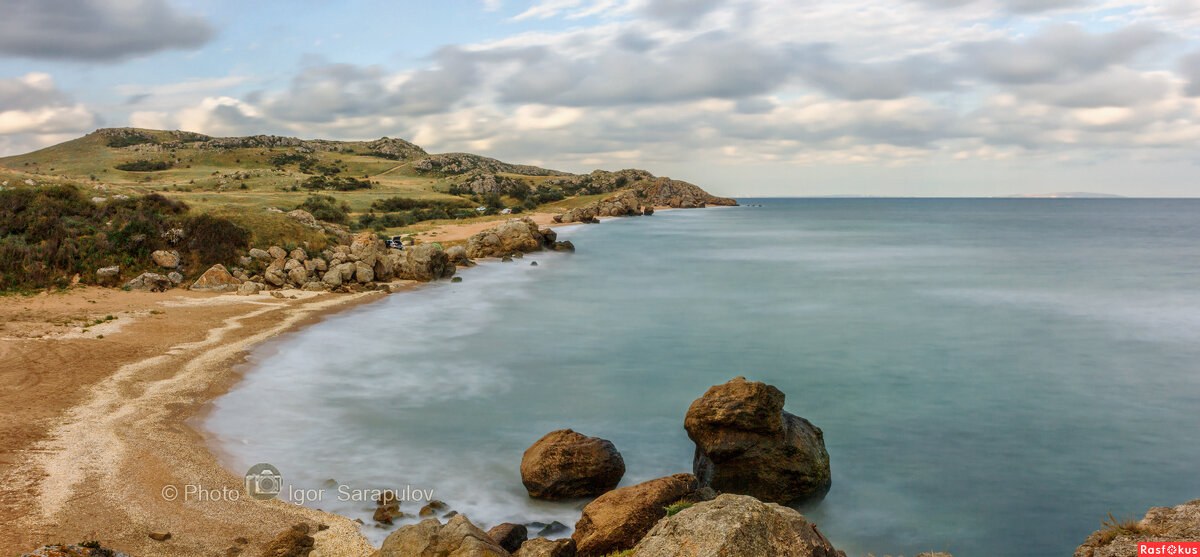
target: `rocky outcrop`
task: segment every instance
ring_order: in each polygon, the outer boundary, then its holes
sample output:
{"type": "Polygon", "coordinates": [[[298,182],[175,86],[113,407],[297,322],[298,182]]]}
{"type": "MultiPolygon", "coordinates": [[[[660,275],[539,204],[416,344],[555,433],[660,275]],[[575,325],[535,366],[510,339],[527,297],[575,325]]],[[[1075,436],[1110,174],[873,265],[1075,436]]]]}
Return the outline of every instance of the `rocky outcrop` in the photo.
{"type": "Polygon", "coordinates": [[[581,434],[568,429],[552,432],[542,437],[524,452],[520,467],[522,481],[531,497],[552,500],[559,500],[600,495],[616,487],[625,471],[624,460],[611,441],[581,434]]]}
{"type": "Polygon", "coordinates": [[[126,287],[132,290],[138,290],[156,292],[166,291],[172,287],[172,283],[168,277],[160,274],[147,272],[142,274],[126,283],[126,287]]]}
{"type": "Polygon", "coordinates": [[[695,443],[694,470],[701,486],[709,486],[719,492],[750,495],[764,501],[780,503],[823,497],[831,485],[830,465],[821,430],[806,420],[783,410],[785,395],[775,387],[739,377],[724,384],[712,387],[689,407],[685,420],[685,430],[695,443]]]}
{"type": "Polygon", "coordinates": [[[493,541],[490,536],[475,526],[463,515],[455,515],[444,524],[433,518],[399,528],[386,538],[380,550],[374,553],[372,557],[508,557],[509,553],[493,541]]]}
{"type": "Polygon", "coordinates": [[[639,196],[652,206],[666,206],[674,208],[697,208],[709,206],[736,206],[737,202],[733,199],[714,196],[693,184],[677,180],[662,178],[657,180],[643,182],[635,188],[639,196]]]}
{"type": "Polygon", "coordinates": [[[456,267],[438,244],[420,244],[403,251],[403,259],[399,261],[396,270],[396,277],[406,280],[430,281],[453,276],[456,271],[456,267]]]}
{"type": "Polygon", "coordinates": [[[546,246],[546,240],[534,221],[529,218],[516,218],[507,221],[495,227],[480,232],[470,237],[465,244],[465,250],[468,257],[472,259],[484,257],[500,257],[511,254],[537,251],[546,246]]]}
{"type": "Polygon", "coordinates": [[[516,552],[527,539],[528,535],[528,531],[526,525],[511,523],[503,523],[488,530],[487,533],[496,543],[508,552],[516,552]]]}
{"type": "Polygon", "coordinates": [[[658,522],[634,548],[634,555],[641,557],[737,557],[753,555],[774,555],[794,557],[845,557],[845,553],[835,549],[829,541],[818,529],[796,510],[771,503],[764,503],[750,496],[724,494],[711,501],[696,504],[658,522]]]}
{"type": "Polygon", "coordinates": [[[188,289],[198,291],[231,292],[237,291],[242,281],[236,278],[221,264],[216,264],[202,274],[188,289]]]}
{"type": "Polygon", "coordinates": [[[565,191],[583,194],[596,194],[616,192],[622,190],[633,190],[644,203],[653,206],[666,206],[680,208],[732,205],[738,204],[732,199],[713,196],[697,186],[686,182],[657,177],[644,170],[626,169],[613,172],[598,170],[586,175],[577,175],[546,180],[544,184],[560,187],[565,191]]]}
{"type": "Polygon", "coordinates": [[[641,215],[644,211],[642,203],[637,194],[630,190],[625,190],[614,195],[590,204],[574,208],[553,217],[554,222],[566,223],[573,222],[591,223],[596,222],[599,217],[616,217],[641,215]]]}
{"type": "Polygon", "coordinates": [[[517,174],[529,176],[571,176],[567,173],[531,166],[506,163],[496,159],[465,153],[449,153],[430,156],[413,162],[411,166],[416,172],[425,174],[434,173],[445,175],[455,175],[464,174],[475,170],[491,174],[502,173],[517,174]]]}
{"type": "Polygon", "coordinates": [[[456,266],[465,267],[470,267],[476,265],[467,255],[466,249],[463,245],[458,245],[445,250],[449,261],[456,266]]]}
{"type": "Polygon", "coordinates": [[[1179,541],[1200,542],[1200,500],[1194,500],[1174,508],[1164,507],[1152,507],[1140,521],[1120,524],[1110,516],[1105,528],[1093,533],[1074,551],[1074,557],[1134,557],[1138,555],[1138,542],[1179,541]]]}
{"type": "Polygon", "coordinates": [[[581,557],[593,557],[633,548],[657,522],[666,515],[666,507],[688,496],[697,489],[696,478],[691,474],[676,474],[607,492],[585,506],[572,538],[581,557]]]}
{"type": "Polygon", "coordinates": [[[269,543],[262,553],[262,557],[307,557],[314,547],[315,541],[313,537],[309,535],[309,527],[304,524],[299,524],[282,532],[269,543]]]}
{"type": "Polygon", "coordinates": [[[551,540],[543,537],[539,537],[524,542],[518,550],[514,553],[514,557],[575,557],[577,552],[574,540],[569,538],[555,540],[551,540]]]}
{"type": "Polygon", "coordinates": [[[159,266],[168,269],[174,269],[178,268],[181,262],[180,256],[178,252],[173,250],[169,251],[165,250],[156,250],[151,255],[151,259],[159,266]]]}
{"type": "Polygon", "coordinates": [[[89,547],[74,544],[66,545],[54,545],[48,545],[30,553],[25,553],[19,557],[130,557],[129,555],[113,550],[97,546],[89,547]]]}

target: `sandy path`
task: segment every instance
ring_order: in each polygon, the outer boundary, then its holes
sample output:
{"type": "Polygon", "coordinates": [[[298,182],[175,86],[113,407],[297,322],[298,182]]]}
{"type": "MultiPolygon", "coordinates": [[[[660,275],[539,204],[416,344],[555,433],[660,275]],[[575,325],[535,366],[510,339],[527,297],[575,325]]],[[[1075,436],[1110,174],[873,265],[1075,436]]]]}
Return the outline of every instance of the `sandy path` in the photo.
{"type": "Polygon", "coordinates": [[[91,539],[133,555],[223,555],[239,536],[251,540],[244,552],[252,555],[280,531],[298,522],[331,526],[316,536],[321,555],[368,555],[371,549],[349,520],[277,501],[182,499],[187,485],[241,492],[242,479],[225,471],[205,448],[199,435],[184,424],[204,403],[228,389],[238,378],[232,366],[241,361],[248,347],[335,310],[378,298],[380,294],[341,295],[320,294],[287,301],[264,295],[248,297],[177,292],[155,294],[88,288],[61,294],[0,298],[0,415],[0,517],[7,535],[0,538],[0,555],[20,554],[47,543],[73,543],[91,539]],[[82,333],[79,326],[55,325],[82,311],[92,316],[88,322],[112,315],[118,318],[82,333]],[[175,502],[162,497],[165,486],[174,486],[181,495],[175,502]],[[168,542],[152,541],[147,533],[171,531],[168,542]]]}

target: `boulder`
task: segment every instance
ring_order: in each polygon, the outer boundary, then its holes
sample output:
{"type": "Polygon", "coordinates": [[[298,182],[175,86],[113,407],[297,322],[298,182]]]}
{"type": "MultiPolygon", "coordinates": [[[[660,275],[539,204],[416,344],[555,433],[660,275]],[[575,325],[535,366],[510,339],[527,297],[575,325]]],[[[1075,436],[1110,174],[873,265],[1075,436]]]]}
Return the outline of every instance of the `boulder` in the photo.
{"type": "Polygon", "coordinates": [[[357,258],[368,266],[373,267],[378,256],[386,250],[383,241],[370,232],[365,232],[354,235],[352,243],[350,245],[350,254],[357,258]]]}
{"type": "Polygon", "coordinates": [[[125,286],[133,290],[139,290],[155,292],[160,292],[165,291],[171,288],[172,284],[168,277],[160,274],[147,272],[142,274],[126,283],[125,286]]]}
{"type": "Polygon", "coordinates": [[[281,533],[269,543],[262,553],[262,557],[307,557],[313,550],[315,543],[314,538],[308,534],[307,527],[300,528],[292,527],[281,533]]]}
{"type": "Polygon", "coordinates": [[[308,257],[307,253],[301,248],[296,248],[289,253],[289,258],[302,262],[307,261],[308,257]]]}
{"type": "Polygon", "coordinates": [[[264,273],[264,280],[269,283],[277,287],[281,287],[287,283],[287,277],[281,269],[267,269],[264,273]]]}
{"type": "Polygon", "coordinates": [[[574,540],[567,538],[554,540],[550,540],[546,538],[540,537],[525,541],[518,550],[513,553],[514,557],[573,557],[577,554],[574,540]]]}
{"type": "Polygon", "coordinates": [[[458,245],[445,250],[448,259],[453,265],[464,267],[470,267],[476,265],[467,255],[466,249],[463,245],[458,245]]]}
{"type": "Polygon", "coordinates": [[[301,209],[297,209],[286,213],[286,216],[295,220],[305,227],[312,229],[322,229],[315,217],[310,213],[301,209]]]}
{"type": "Polygon", "coordinates": [[[1200,541],[1200,498],[1175,507],[1152,507],[1141,520],[1116,531],[1112,528],[1107,528],[1094,532],[1074,551],[1074,557],[1131,557],[1139,554],[1139,542],[1170,541],[1200,541]]]}
{"type": "Polygon", "coordinates": [[[554,243],[553,248],[556,251],[564,251],[573,252],[575,251],[575,247],[572,242],[568,240],[569,241],[559,241],[554,243]]]}
{"type": "Polygon", "coordinates": [[[666,515],[666,507],[688,496],[697,489],[696,477],[691,474],[676,474],[607,492],[585,506],[572,536],[581,557],[596,557],[633,548],[657,522],[666,515]]]}
{"type": "Polygon", "coordinates": [[[341,278],[343,282],[351,281],[355,275],[357,267],[353,262],[345,262],[347,263],[342,263],[337,266],[337,271],[341,274],[341,278]]]}
{"type": "Polygon", "coordinates": [[[175,269],[179,267],[181,261],[179,253],[175,251],[158,250],[151,253],[151,258],[155,263],[161,267],[169,269],[175,269]]]}
{"type": "Polygon", "coordinates": [[[643,216],[651,216],[654,214],[655,210],[653,206],[648,205],[644,207],[643,212],[643,216]]]}
{"type": "MultiPolygon", "coordinates": [[[[288,280],[295,285],[303,285],[309,281],[309,273],[303,264],[297,264],[287,271],[288,280]]],[[[296,260],[292,259],[288,262],[296,262],[296,260]]]]}
{"type": "Polygon", "coordinates": [[[577,433],[569,429],[552,432],[542,437],[525,451],[520,466],[522,481],[531,497],[552,500],[556,500],[595,496],[616,488],[625,471],[625,465],[621,455],[610,441],[577,433]]]}
{"type": "Polygon", "coordinates": [[[491,539],[488,534],[476,527],[463,515],[455,515],[443,525],[434,517],[418,523],[401,527],[387,537],[380,548],[372,557],[508,557],[510,554],[491,539]]]}
{"type": "Polygon", "coordinates": [[[448,278],[454,274],[455,265],[451,263],[446,253],[436,244],[422,244],[410,248],[404,251],[404,258],[398,266],[395,272],[396,278],[407,280],[430,281],[442,278],[448,278]]]}
{"type": "Polygon", "coordinates": [[[272,260],[283,259],[287,257],[288,252],[282,248],[277,246],[272,246],[267,250],[272,260]]]}
{"type": "Polygon", "coordinates": [[[262,283],[247,281],[238,286],[237,295],[254,295],[266,289],[266,285],[262,283]]]}
{"type": "Polygon", "coordinates": [[[224,266],[220,264],[216,264],[200,276],[188,289],[198,291],[204,291],[225,292],[236,291],[241,283],[240,280],[232,276],[224,266]]]}
{"type": "Polygon", "coordinates": [[[327,291],[328,287],[321,281],[310,281],[303,284],[300,290],[307,291],[315,291],[320,292],[327,291]]]}
{"type": "Polygon", "coordinates": [[[468,257],[472,259],[483,257],[498,257],[516,252],[530,252],[540,250],[544,246],[545,241],[536,224],[531,218],[518,218],[509,220],[495,227],[480,232],[470,237],[465,244],[465,250],[468,257]]]}
{"type": "Polygon", "coordinates": [[[374,272],[372,267],[363,261],[354,262],[355,270],[354,278],[358,283],[367,283],[374,280],[374,272]]]}
{"type": "Polygon", "coordinates": [[[120,268],[119,264],[114,266],[104,267],[97,269],[96,274],[97,280],[102,283],[110,283],[116,280],[120,272],[120,268]]]}
{"type": "Polygon", "coordinates": [[[256,260],[269,260],[276,259],[268,251],[257,248],[251,248],[248,253],[249,257],[256,260]]]}
{"type": "Polygon", "coordinates": [[[634,548],[634,554],[640,557],[737,557],[751,555],[785,555],[791,557],[845,557],[845,553],[835,549],[829,541],[818,529],[796,510],[771,503],[764,503],[752,497],[741,495],[723,494],[713,500],[696,504],[658,522],[634,548]]]}
{"type": "Polygon", "coordinates": [[[375,280],[382,281],[388,281],[392,279],[396,265],[396,262],[400,257],[393,258],[391,253],[378,255],[373,268],[375,280]]]}
{"type": "Polygon", "coordinates": [[[336,288],[342,284],[342,272],[338,269],[331,269],[323,274],[322,280],[329,288],[336,288]]]}
{"type": "Polygon", "coordinates": [[[510,552],[516,552],[527,539],[528,533],[526,525],[511,523],[503,523],[488,530],[487,533],[499,546],[510,552]]]}
{"type": "Polygon", "coordinates": [[[775,387],[739,377],[721,385],[714,386],[689,406],[684,425],[689,437],[695,442],[694,471],[701,485],[711,487],[718,492],[750,495],[767,502],[783,503],[824,497],[831,485],[830,465],[821,430],[806,420],[783,410],[785,395],[775,387]]]}
{"type": "Polygon", "coordinates": [[[184,278],[182,274],[176,271],[171,271],[166,275],[171,282],[175,285],[181,284],[184,278]]]}

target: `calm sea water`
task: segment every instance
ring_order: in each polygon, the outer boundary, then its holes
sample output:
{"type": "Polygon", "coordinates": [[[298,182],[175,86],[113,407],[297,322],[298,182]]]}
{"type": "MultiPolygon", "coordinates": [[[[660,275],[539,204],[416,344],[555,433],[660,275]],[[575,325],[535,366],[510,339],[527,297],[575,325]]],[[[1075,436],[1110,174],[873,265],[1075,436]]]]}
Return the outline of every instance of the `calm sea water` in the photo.
{"type": "MultiPolygon", "coordinates": [[[[980,556],[1067,556],[1110,512],[1119,517],[1200,497],[1200,446],[1195,436],[1200,406],[1200,200],[855,200],[743,200],[763,206],[679,211],[562,230],[580,249],[575,255],[535,254],[511,264],[492,263],[464,272],[461,284],[441,283],[346,312],[255,349],[245,382],[217,402],[207,422],[233,471],[269,461],[298,488],[318,488],[331,478],[354,488],[421,488],[486,526],[505,521],[575,522],[582,503],[536,503],[526,497],[517,471],[523,450],[544,433],[564,427],[613,440],[627,462],[624,485],[690,469],[693,448],[682,427],[686,408],[710,386],[740,375],[777,385],[787,396],[787,409],[823,427],[832,464],[833,486],[824,502],[801,509],[850,555],[941,551],[980,556]]],[[[371,504],[338,501],[333,489],[314,506],[367,521],[364,531],[378,544],[390,531],[370,526],[371,504]]]]}

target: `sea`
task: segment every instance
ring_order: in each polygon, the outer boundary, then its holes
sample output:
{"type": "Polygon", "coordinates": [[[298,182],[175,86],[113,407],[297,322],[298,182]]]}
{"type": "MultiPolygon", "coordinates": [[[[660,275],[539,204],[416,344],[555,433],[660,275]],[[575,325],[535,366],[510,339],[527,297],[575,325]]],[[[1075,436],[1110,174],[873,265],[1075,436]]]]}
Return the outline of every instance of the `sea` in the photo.
{"type": "Polygon", "coordinates": [[[574,525],[586,500],[554,503],[529,499],[518,472],[523,451],[549,431],[566,428],[613,441],[628,468],[621,486],[691,470],[694,447],[682,427],[688,406],[711,386],[739,376],[777,386],[787,396],[785,409],[823,428],[834,481],[825,499],[797,506],[847,555],[910,555],[931,550],[986,557],[1068,555],[1107,518],[1141,517],[1151,506],[1177,506],[1200,495],[1200,200],[1098,199],[740,199],[741,207],[678,210],[559,229],[577,253],[533,253],[509,263],[490,261],[460,272],[462,283],[439,282],[351,309],[258,346],[248,355],[243,381],[213,403],[202,424],[226,467],[238,474],[259,462],[274,465],[284,478],[283,498],[364,521],[363,532],[377,545],[397,526],[414,522],[425,497],[438,499],[484,528],[503,522],[533,523],[574,525]],[[407,517],[385,528],[370,520],[375,504],[352,497],[378,488],[398,491],[407,517]]]}

